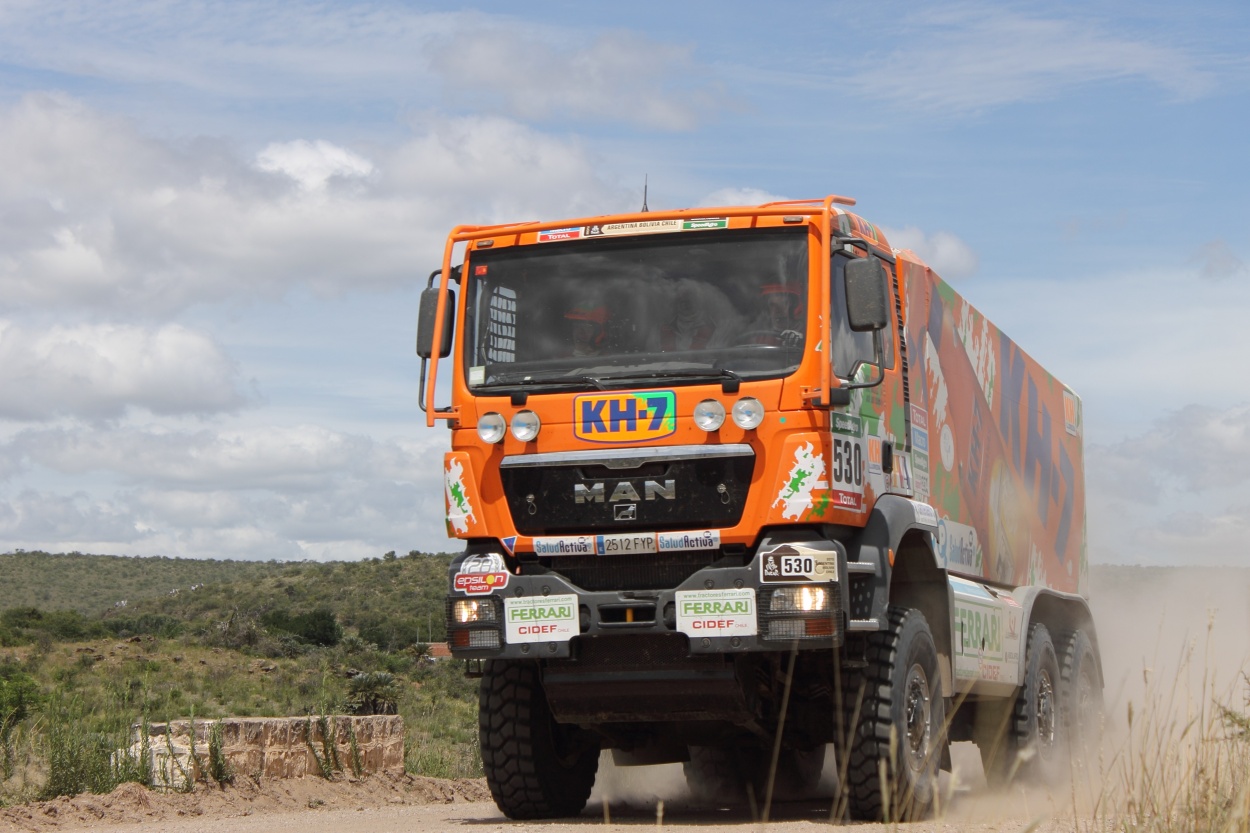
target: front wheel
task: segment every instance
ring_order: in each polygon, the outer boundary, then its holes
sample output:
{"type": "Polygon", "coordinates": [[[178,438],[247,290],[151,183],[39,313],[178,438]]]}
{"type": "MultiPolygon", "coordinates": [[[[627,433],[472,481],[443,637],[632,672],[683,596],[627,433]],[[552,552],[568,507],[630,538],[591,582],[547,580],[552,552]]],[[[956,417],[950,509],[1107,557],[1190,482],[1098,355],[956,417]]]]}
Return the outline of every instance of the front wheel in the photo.
{"type": "Polygon", "coordinates": [[[540,669],[536,663],[493,660],[486,663],[479,691],[479,739],[485,776],[494,800],[501,811],[511,819],[530,819],[575,816],[584,808],[595,781],[599,756],[599,744],[591,734],[576,727],[556,723],[552,717],[541,683],[540,669]]]}
{"type": "Polygon", "coordinates": [[[941,691],[937,652],[927,621],[919,610],[891,607],[889,613],[890,629],[870,635],[866,651],[867,667],[859,720],[852,733],[847,787],[852,815],[857,819],[888,822],[924,818],[932,813],[937,797],[940,765],[945,742],[945,703],[941,691]]]}

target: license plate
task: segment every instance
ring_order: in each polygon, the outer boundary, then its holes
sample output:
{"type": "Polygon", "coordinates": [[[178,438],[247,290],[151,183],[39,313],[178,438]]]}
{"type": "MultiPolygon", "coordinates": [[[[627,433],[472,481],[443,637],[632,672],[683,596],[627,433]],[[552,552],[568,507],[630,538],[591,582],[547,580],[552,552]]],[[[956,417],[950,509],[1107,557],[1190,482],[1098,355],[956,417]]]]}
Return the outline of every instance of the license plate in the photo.
{"type": "Polygon", "coordinates": [[[614,555],[638,553],[657,553],[656,537],[654,533],[636,534],[617,534],[596,536],[596,550],[599,555],[614,555]]]}

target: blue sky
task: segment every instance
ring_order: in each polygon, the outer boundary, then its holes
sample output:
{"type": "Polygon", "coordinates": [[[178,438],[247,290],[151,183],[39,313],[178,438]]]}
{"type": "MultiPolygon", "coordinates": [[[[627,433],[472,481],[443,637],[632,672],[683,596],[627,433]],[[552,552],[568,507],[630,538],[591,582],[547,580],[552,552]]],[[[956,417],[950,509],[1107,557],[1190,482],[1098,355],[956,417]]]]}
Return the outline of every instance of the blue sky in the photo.
{"type": "Polygon", "coordinates": [[[1056,3],[684,3],[480,5],[389,3],[153,3],[0,2],[0,548],[202,557],[350,559],[394,551],[455,549],[443,535],[439,464],[447,431],[426,429],[416,407],[415,301],[452,225],[636,210],[648,175],[652,208],[849,194],[866,217],[917,252],[1085,400],[1091,558],[1098,563],[1250,563],[1242,545],[1250,531],[1250,317],[1250,161],[1250,13],[1242,4],[1056,3]]]}

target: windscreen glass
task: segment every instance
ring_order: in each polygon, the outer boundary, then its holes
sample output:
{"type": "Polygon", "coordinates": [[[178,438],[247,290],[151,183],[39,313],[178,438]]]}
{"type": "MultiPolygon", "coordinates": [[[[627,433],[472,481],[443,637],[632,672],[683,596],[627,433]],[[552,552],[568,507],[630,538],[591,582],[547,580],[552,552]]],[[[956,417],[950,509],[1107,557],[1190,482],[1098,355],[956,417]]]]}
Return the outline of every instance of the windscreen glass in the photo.
{"type": "Polygon", "coordinates": [[[804,228],[680,233],[544,244],[474,252],[464,270],[468,321],[465,362],[470,387],[548,386],[595,387],[614,384],[643,384],[650,378],[679,383],[683,377],[761,378],[785,375],[796,369],[803,353],[808,300],[808,239],[804,228]]]}

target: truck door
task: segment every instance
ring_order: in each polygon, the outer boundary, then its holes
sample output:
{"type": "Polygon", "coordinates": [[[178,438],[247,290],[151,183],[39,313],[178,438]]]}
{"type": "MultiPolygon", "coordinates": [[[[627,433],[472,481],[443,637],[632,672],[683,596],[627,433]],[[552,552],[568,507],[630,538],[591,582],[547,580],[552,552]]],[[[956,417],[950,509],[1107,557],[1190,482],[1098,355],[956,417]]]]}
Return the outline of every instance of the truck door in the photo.
{"type": "MultiPolygon", "coordinates": [[[[895,264],[885,262],[892,302],[891,323],[881,334],[883,351],[883,382],[873,387],[853,391],[850,413],[859,418],[867,459],[867,480],[875,494],[893,493],[912,495],[912,483],[909,435],[909,394],[904,371],[905,356],[900,354],[900,287],[895,264]]],[[[844,380],[855,382],[870,378],[874,371],[865,364],[874,361],[872,333],[851,331],[846,316],[845,265],[851,257],[839,250],[832,257],[830,273],[831,325],[831,358],[834,374],[844,380]]]]}

